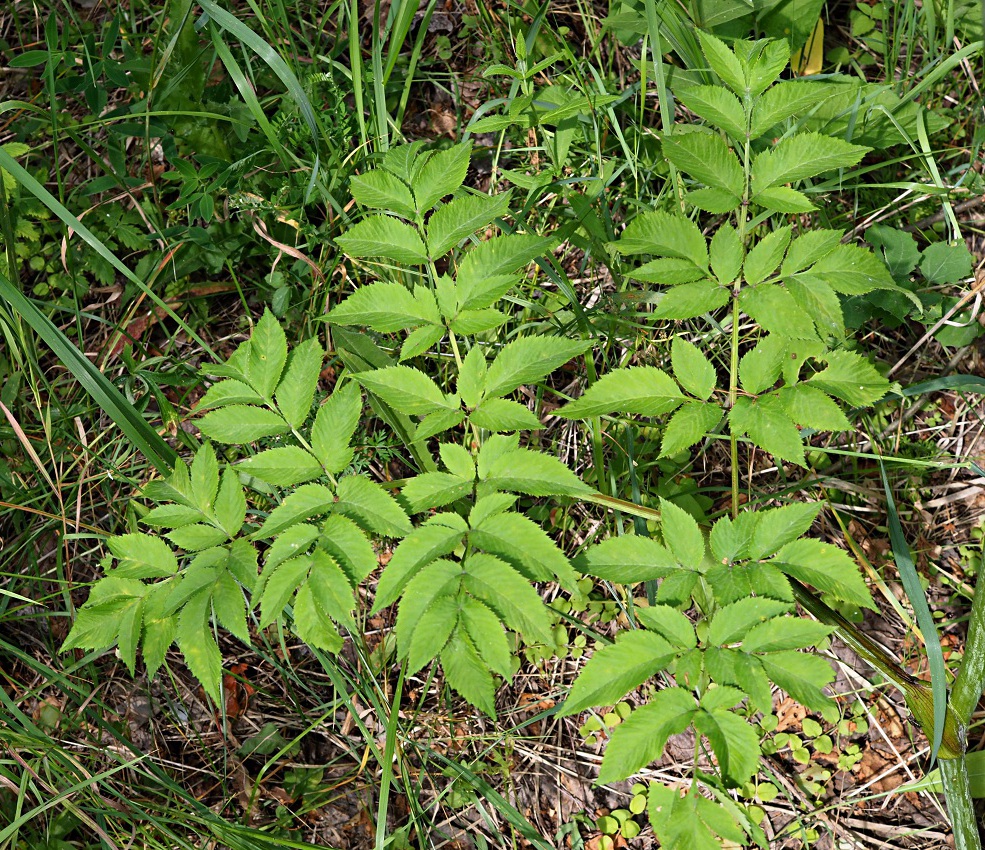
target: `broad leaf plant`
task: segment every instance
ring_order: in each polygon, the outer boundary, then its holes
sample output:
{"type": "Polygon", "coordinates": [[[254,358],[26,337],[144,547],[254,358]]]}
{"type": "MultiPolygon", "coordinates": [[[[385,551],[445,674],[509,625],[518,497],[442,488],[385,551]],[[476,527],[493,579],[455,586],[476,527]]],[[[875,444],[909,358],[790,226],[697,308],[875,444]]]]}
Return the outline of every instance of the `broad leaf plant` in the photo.
{"type": "Polygon", "coordinates": [[[313,647],[337,653],[346,633],[360,641],[361,588],[380,565],[381,548],[393,549],[375,584],[374,612],[396,605],[397,654],[409,674],[439,661],[446,683],[482,711],[494,715],[496,686],[514,675],[516,640],[549,644],[553,619],[536,586],[549,581],[574,594],[580,573],[628,587],[648,581],[656,589],[653,604],[633,608],[630,627],[591,656],[559,710],[566,716],[613,704],[642,687],[645,703],[615,729],[606,749],[598,781],[623,780],[660,757],[669,736],[693,729],[697,757],[693,780],[684,790],[653,784],[648,795],[651,825],[664,846],[717,847],[720,840],[765,846],[764,834],[729,792],[755,776],[761,748],[757,714],[770,712],[776,686],[813,711],[830,711],[831,666],[809,650],[825,641],[832,627],[794,614],[806,585],[837,603],[874,607],[857,567],[843,550],[808,536],[821,502],[741,512],[740,449],[769,453],[777,462],[805,466],[805,435],[851,429],[850,411],[882,399],[890,385],[866,357],[847,348],[841,299],[897,285],[881,260],[839,231],[810,227],[815,178],[857,165],[868,149],[797,127],[827,91],[822,82],[778,81],[790,58],[786,41],[724,42],[699,32],[705,58],[722,85],[681,85],[674,94],[703,124],[678,124],[661,144],[677,180],[673,208],[644,212],[631,221],[611,248],[631,266],[618,271],[658,293],[651,321],[662,329],[684,320],[706,320],[711,328],[703,348],[679,335],[672,342],[669,369],[637,364],[607,372],[554,413],[569,420],[637,417],[662,432],[661,456],[677,456],[707,439],[727,438],[732,460],[732,511],[707,527],[670,501],[660,500],[658,538],[626,532],[587,547],[572,562],[543,528],[521,510],[521,497],[597,501],[599,495],[560,461],[528,446],[527,434],[544,426],[516,392],[591,351],[595,340],[529,332],[497,345],[495,331],[509,320],[507,296],[552,241],[518,231],[487,235],[510,214],[510,194],[480,195],[463,189],[472,149],[466,143],[433,153],[418,142],[389,150],[375,168],[351,180],[352,195],[369,212],[336,242],[354,262],[377,264],[379,280],[356,289],[325,316],[346,367],[326,399],[316,392],[327,354],[316,338],[289,348],[284,330],[268,311],[227,361],[204,369],[213,382],[197,408],[204,442],[190,463],[143,487],[145,530],[109,538],[105,567],[63,648],[116,648],[132,672],[139,650],[152,677],[174,642],[211,699],[220,700],[222,661],[215,626],[249,644],[257,630],[279,622],[313,647]],[[408,450],[419,472],[393,493],[361,470],[354,446],[366,402],[408,450]]]}

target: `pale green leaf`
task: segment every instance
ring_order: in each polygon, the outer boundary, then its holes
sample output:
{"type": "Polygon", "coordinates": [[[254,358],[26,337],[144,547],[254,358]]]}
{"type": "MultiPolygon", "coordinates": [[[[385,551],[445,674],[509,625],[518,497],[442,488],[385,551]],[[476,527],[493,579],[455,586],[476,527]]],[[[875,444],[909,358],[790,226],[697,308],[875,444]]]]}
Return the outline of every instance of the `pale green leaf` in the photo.
{"type": "Polygon", "coordinates": [[[391,147],[385,154],[382,161],[382,166],[385,170],[398,177],[405,182],[410,183],[413,177],[420,169],[423,164],[422,159],[419,154],[425,143],[423,139],[414,142],[391,147]]]}
{"type": "Polygon", "coordinates": [[[234,538],[241,531],[245,520],[247,507],[245,494],[238,478],[237,472],[228,466],[223,473],[222,482],[215,503],[214,509],[216,520],[229,538],[234,538]]]}
{"type": "Polygon", "coordinates": [[[865,294],[875,289],[899,289],[885,265],[877,256],[867,249],[857,245],[839,245],[822,257],[806,272],[799,273],[797,278],[809,284],[819,280],[826,282],[836,292],[849,295],[865,294]]]}
{"type": "Polygon", "coordinates": [[[321,465],[310,453],[296,446],[284,446],[263,451],[240,462],[236,468],[260,480],[279,487],[288,487],[317,478],[323,474],[321,465]]]}
{"type": "Polygon", "coordinates": [[[889,381],[881,375],[871,363],[859,354],[846,351],[834,351],[826,354],[827,367],[809,379],[809,383],[838,398],[856,407],[863,407],[874,403],[882,398],[889,389],[889,381]]]}
{"type": "Polygon", "coordinates": [[[382,169],[374,169],[364,174],[351,176],[349,183],[349,191],[357,202],[367,207],[398,214],[406,218],[414,218],[415,202],[410,190],[404,182],[382,169]]]}
{"type": "Polygon", "coordinates": [[[279,414],[267,409],[244,405],[230,405],[208,413],[196,423],[204,435],[220,443],[241,445],[253,442],[262,438],[287,433],[291,428],[279,414]]]}
{"type": "Polygon", "coordinates": [[[781,267],[781,276],[786,278],[800,272],[830,253],[838,247],[844,234],[840,231],[819,228],[806,231],[793,239],[788,249],[787,254],[781,267]]]}
{"type": "Polygon", "coordinates": [[[758,657],[763,669],[771,680],[794,699],[809,709],[820,711],[834,707],[834,701],[822,692],[822,688],[834,680],[834,674],[829,663],[824,659],[815,655],[808,655],[792,650],[766,654],[758,657]]]}
{"type": "Polygon", "coordinates": [[[312,596],[317,606],[335,621],[341,624],[354,627],[352,619],[352,611],[356,607],[349,579],[334,558],[322,548],[316,547],[311,554],[311,567],[307,582],[311,588],[312,596]]]}
{"type": "Polygon", "coordinates": [[[742,167],[735,153],[730,150],[725,140],[717,134],[700,133],[696,132],[684,133],[679,132],[668,138],[664,138],[662,150],[666,158],[678,168],[709,187],[722,190],[737,198],[742,198],[745,181],[742,167]]]}
{"type": "Polygon", "coordinates": [[[815,133],[800,133],[781,140],[777,145],[758,154],[753,161],[751,188],[754,196],[768,188],[816,176],[832,170],[852,167],[860,161],[869,148],[848,143],[844,140],[815,133]]]}
{"type": "Polygon", "coordinates": [[[800,307],[784,287],[773,284],[762,284],[758,286],[745,288],[739,295],[740,308],[770,333],[789,338],[813,340],[817,337],[815,326],[809,314],[800,307]]]}
{"type": "Polygon", "coordinates": [[[386,566],[378,584],[373,612],[377,612],[393,603],[399,597],[407,583],[427,564],[450,553],[460,545],[464,536],[465,528],[451,528],[445,525],[435,524],[426,524],[416,529],[404,538],[396,548],[386,566]]]}
{"type": "Polygon", "coordinates": [[[496,489],[536,496],[565,495],[578,495],[593,492],[591,488],[557,458],[528,449],[521,449],[499,458],[490,465],[486,476],[481,479],[488,485],[496,489]]]}
{"type": "Polygon", "coordinates": [[[758,241],[746,256],[743,268],[744,278],[747,284],[754,285],[763,281],[780,266],[790,241],[792,233],[792,227],[787,226],[772,231],[758,241]]]}
{"type": "Polygon", "coordinates": [[[332,515],[324,522],[318,545],[331,555],[346,574],[350,585],[354,588],[370,574],[378,565],[378,558],[373,546],[359,527],[349,519],[340,515],[332,515]]]}
{"type": "Polygon", "coordinates": [[[471,142],[457,144],[445,150],[437,152],[430,156],[418,173],[411,176],[411,185],[416,201],[417,213],[424,213],[445,196],[452,194],[462,186],[466,176],[471,154],[471,142]]]}
{"type": "Polygon", "coordinates": [[[749,549],[749,558],[760,559],[775,553],[786,544],[800,537],[808,532],[823,506],[820,502],[797,502],[782,507],[759,511],[759,518],[749,549]]]}
{"type": "Polygon", "coordinates": [[[692,282],[706,277],[706,271],[697,266],[689,260],[673,258],[659,258],[646,263],[625,273],[627,277],[634,280],[665,285],[677,285],[692,282]]]}
{"type": "Polygon", "coordinates": [[[160,528],[176,528],[200,521],[203,517],[201,511],[195,508],[172,504],[166,504],[151,509],[147,514],[140,518],[140,523],[160,528]]]}
{"type": "Polygon", "coordinates": [[[803,444],[800,432],[786,413],[776,396],[765,396],[758,399],[740,397],[728,414],[732,433],[738,435],[747,435],[754,444],[770,453],[777,459],[789,461],[801,466],[806,466],[803,444]]]}
{"type": "Polygon", "coordinates": [[[626,228],[613,246],[619,253],[631,255],[647,254],[688,260],[700,268],[708,268],[707,248],[704,237],[696,225],[687,218],[658,211],[650,211],[637,216],[626,228]]]}
{"type": "Polygon", "coordinates": [[[140,642],[140,634],[143,629],[144,621],[144,604],[141,600],[133,605],[129,605],[120,612],[119,619],[120,632],[116,642],[119,648],[120,656],[132,676],[136,673],[137,661],[137,647],[140,642]]]}
{"type": "Polygon", "coordinates": [[[707,647],[703,656],[706,670],[711,679],[717,683],[735,685],[748,695],[750,704],[755,709],[767,714],[772,710],[773,702],[770,682],[757,658],[733,649],[718,649],[714,647],[707,647]]]}
{"type": "Polygon", "coordinates": [[[709,253],[711,268],[719,282],[724,286],[731,287],[738,276],[742,266],[744,249],[736,229],[730,224],[726,223],[718,227],[709,245],[709,253]]]}
{"type": "Polygon", "coordinates": [[[413,513],[444,506],[465,497],[471,493],[474,486],[474,478],[464,479],[457,475],[441,472],[422,473],[406,481],[401,492],[413,513]]]}
{"type": "Polygon", "coordinates": [[[324,353],[317,339],[311,338],[297,345],[291,354],[286,371],[275,393],[277,406],[287,422],[295,428],[300,427],[306,419],[311,408],[323,362],[324,353]]]}
{"type": "Polygon", "coordinates": [[[208,389],[199,401],[195,408],[195,412],[202,412],[211,408],[222,407],[231,404],[262,404],[264,400],[262,396],[242,381],[230,378],[216,382],[208,389]]]}
{"type": "Polygon", "coordinates": [[[719,86],[699,85],[682,89],[677,96],[686,108],[715,127],[724,131],[738,143],[743,145],[746,141],[746,121],[744,109],[735,94],[719,86]]]}
{"type": "Polygon", "coordinates": [[[331,396],[321,405],[315,418],[311,434],[311,444],[316,457],[329,473],[337,474],[343,471],[351,462],[353,451],[349,444],[357,428],[362,407],[362,399],[357,385],[353,382],[348,382],[341,387],[337,386],[331,396]]]}
{"type": "Polygon", "coordinates": [[[522,634],[528,642],[537,641],[550,644],[552,637],[552,619],[539,594],[528,581],[503,560],[485,553],[471,554],[463,564],[465,574],[463,578],[465,589],[490,607],[508,627],[522,634]]]}
{"type": "Polygon", "coordinates": [[[630,584],[663,578],[682,570],[675,556],[659,543],[649,538],[635,535],[623,535],[610,538],[589,548],[576,558],[575,565],[579,572],[622,584],[630,584]]]}
{"type": "Polygon", "coordinates": [[[696,570],[700,569],[704,561],[706,548],[704,536],[693,517],[677,505],[661,497],[660,501],[661,521],[661,531],[666,545],[681,565],[696,570]]]}
{"type": "Polygon", "coordinates": [[[454,428],[466,419],[466,414],[457,405],[452,409],[447,408],[430,413],[424,416],[413,432],[412,442],[421,443],[436,435],[454,428]]]}
{"type": "Polygon", "coordinates": [[[817,208],[804,193],[785,186],[773,186],[762,191],[757,194],[754,202],[758,205],[772,211],[788,214],[799,214],[812,212],[817,208]]]}
{"type": "Polygon", "coordinates": [[[466,596],[461,599],[460,623],[465,629],[484,662],[495,672],[507,680],[512,677],[512,654],[505,631],[498,618],[488,606],[471,597],[466,596]]]}
{"type": "Polygon", "coordinates": [[[197,450],[190,468],[190,492],[197,507],[205,514],[210,511],[219,486],[219,470],[216,455],[210,443],[206,442],[197,450]]]}
{"type": "Polygon", "coordinates": [[[673,411],[686,399],[672,378],[661,370],[654,367],[642,366],[612,370],[589,387],[581,397],[555,412],[558,417],[582,419],[605,414],[618,413],[657,416],[673,411]]]}
{"type": "Polygon", "coordinates": [[[187,552],[195,552],[211,548],[225,542],[229,536],[225,531],[210,524],[200,523],[175,529],[165,535],[173,544],[187,552]]]}
{"type": "Polygon", "coordinates": [[[568,589],[575,587],[576,576],[567,558],[540,526],[520,513],[504,512],[483,518],[477,525],[473,519],[473,526],[469,534],[469,540],[472,545],[508,562],[527,578],[537,581],[550,581],[556,579],[568,589]]]}
{"type": "Polygon", "coordinates": [[[477,470],[479,479],[484,479],[489,476],[489,471],[493,463],[506,454],[517,451],[519,444],[519,436],[515,434],[508,435],[492,435],[483,442],[477,454],[477,470]]]}
{"type": "Polygon", "coordinates": [[[238,538],[229,544],[225,561],[226,568],[233,577],[252,593],[258,581],[258,553],[256,549],[247,539],[238,538]]]}
{"type": "Polygon", "coordinates": [[[845,337],[845,324],[840,298],[828,284],[818,279],[806,282],[797,277],[790,277],[785,282],[785,287],[793,299],[811,318],[819,334],[823,338],[831,337],[838,343],[845,337]]]}
{"type": "Polygon", "coordinates": [[[836,546],[812,539],[798,539],[786,544],[770,562],[787,574],[841,600],[863,607],[875,608],[872,598],[857,566],[848,554],[836,546]]]}
{"type": "Polygon", "coordinates": [[[708,570],[705,577],[717,601],[721,604],[728,604],[753,595],[762,596],[786,602],[792,601],[793,597],[789,582],[782,572],[769,563],[752,561],[744,564],[721,564],[708,570]]]}
{"type": "Polygon", "coordinates": [[[251,640],[246,618],[246,602],[242,588],[228,571],[223,571],[219,575],[212,591],[212,603],[215,614],[220,624],[231,633],[249,646],[251,640]]]}
{"type": "Polygon", "coordinates": [[[771,618],[789,612],[792,608],[791,603],[764,597],[745,597],[719,608],[714,614],[706,636],[706,644],[710,646],[723,646],[740,641],[750,629],[771,618]]]}
{"type": "Polygon", "coordinates": [[[481,310],[462,310],[453,318],[450,324],[450,329],[459,335],[471,336],[495,329],[503,325],[510,318],[498,309],[488,308],[481,310]]]}
{"type": "Polygon", "coordinates": [[[413,293],[401,283],[373,282],[359,287],[344,301],[329,312],[326,318],[332,323],[345,326],[366,326],[381,332],[395,332],[420,325],[438,323],[440,319],[435,302],[421,294],[413,293]]]}
{"type": "Polygon", "coordinates": [[[692,401],[685,404],[671,416],[664,431],[661,443],[660,457],[672,457],[688,449],[716,429],[723,417],[723,410],[715,403],[692,401]]]}
{"type": "Polygon", "coordinates": [[[708,738],[723,773],[738,785],[749,780],[755,773],[758,766],[760,750],[759,734],[746,720],[729,711],[717,710],[715,711],[700,711],[693,717],[694,727],[708,738]]]}
{"type": "MultiPolygon", "coordinates": [[[[790,62],[791,52],[790,42],[786,37],[753,41],[747,40],[733,42],[733,48],[741,63],[746,66],[746,76],[749,94],[753,99],[757,98],[778,79],[790,62]]],[[[765,32],[786,34],[791,31],[796,34],[792,40],[802,42],[812,30],[820,13],[822,3],[817,0],[810,0],[814,5],[805,7],[803,2],[781,8],[779,3],[761,17],[759,23],[765,32]]]]}
{"type": "Polygon", "coordinates": [[[473,644],[464,631],[459,630],[441,652],[441,661],[447,683],[468,701],[491,717],[495,717],[494,684],[492,676],[473,644]]]}
{"type": "Polygon", "coordinates": [[[795,80],[781,82],[765,91],[754,103],[750,138],[757,139],[778,124],[795,115],[808,112],[834,94],[834,87],[827,83],[795,80]]]}
{"type": "Polygon", "coordinates": [[[469,598],[460,592],[462,573],[460,564],[446,559],[438,559],[424,566],[406,585],[400,600],[394,631],[397,638],[397,650],[399,658],[406,658],[410,650],[411,639],[425,611],[429,609],[437,598],[444,596],[457,597],[460,601],[469,598]]]}
{"type": "Polygon", "coordinates": [[[683,689],[675,687],[662,690],[655,694],[648,704],[634,711],[629,718],[615,728],[604,755],[598,779],[599,784],[606,784],[625,779],[662,755],[668,738],[687,729],[697,709],[693,696],[683,689]]]}
{"type": "Polygon", "coordinates": [[[288,350],[284,330],[269,309],[265,309],[261,319],[257,322],[250,339],[249,357],[247,363],[247,375],[249,384],[266,399],[271,399],[281,377],[287,357],[288,350]]]}
{"type": "Polygon", "coordinates": [[[417,328],[408,334],[401,346],[399,358],[400,362],[416,357],[429,349],[442,339],[446,332],[445,326],[439,325],[426,325],[417,328]]]}
{"type": "Polygon", "coordinates": [[[428,220],[427,229],[427,239],[429,254],[432,260],[437,259],[455,247],[464,239],[476,232],[484,229],[496,219],[508,215],[511,197],[509,191],[490,196],[468,194],[453,199],[434,212],[428,220]]]}
{"type": "Polygon", "coordinates": [[[712,527],[709,537],[710,547],[715,560],[721,563],[726,564],[748,556],[748,550],[760,518],[759,512],[746,511],[741,513],[733,520],[727,516],[723,516],[716,521],[712,527]]]}
{"type": "Polygon", "coordinates": [[[677,382],[687,391],[702,400],[709,400],[716,386],[717,378],[714,367],[697,346],[677,335],[672,342],[671,353],[672,368],[677,382]]]}
{"type": "Polygon", "coordinates": [[[385,215],[371,215],[348,229],[343,235],[336,237],[336,243],[350,257],[358,258],[377,257],[409,265],[426,263],[427,259],[427,252],[424,244],[416,229],[407,224],[385,215]]]}
{"type": "Polygon", "coordinates": [[[739,361],[739,377],[742,388],[748,393],[759,394],[772,387],[779,379],[786,349],[786,340],[780,335],[776,334],[762,337],[754,348],[746,352],[739,361]]]}
{"type": "Polygon", "coordinates": [[[340,480],[337,489],[337,499],[333,506],[335,511],[349,517],[368,530],[390,537],[401,537],[411,532],[411,526],[403,510],[392,496],[377,484],[359,475],[350,475],[340,480]]]}
{"type": "Polygon", "coordinates": [[[663,669],[675,657],[677,650],[665,638],[651,631],[636,630],[621,633],[614,644],[599,649],[590,658],[575,681],[560,711],[561,716],[568,716],[596,706],[612,705],[663,669]]]}
{"type": "Polygon", "coordinates": [[[314,525],[299,523],[286,528],[280,532],[272,542],[265,554],[265,574],[283,562],[307,551],[310,546],[319,536],[319,531],[314,525]]]}
{"type": "Polygon", "coordinates": [[[508,432],[541,429],[543,425],[536,415],[520,403],[500,398],[491,398],[483,401],[468,417],[475,426],[494,432],[508,432]]]}
{"type": "Polygon", "coordinates": [[[672,646],[683,649],[693,649],[697,644],[694,628],[690,620],[681,612],[669,606],[656,604],[648,607],[639,607],[635,608],[635,614],[640,624],[646,629],[657,633],[670,642],[672,646]]]}
{"type": "Polygon", "coordinates": [[[525,234],[511,234],[490,239],[469,250],[460,264],[457,277],[457,290],[460,309],[478,309],[489,307],[505,293],[516,280],[515,272],[549,250],[552,243],[548,238],[525,234]]]}
{"type": "Polygon", "coordinates": [[[335,500],[335,494],[325,486],[320,484],[309,483],[302,485],[284,498],[280,505],[273,509],[259,530],[253,534],[253,539],[261,540],[273,537],[288,528],[311,517],[324,514],[330,511],[335,500]]]}
{"type": "Polygon", "coordinates": [[[653,314],[655,318],[681,320],[695,317],[714,311],[728,303],[730,296],[729,290],[709,280],[677,286],[668,292],[663,293],[653,314]]]}
{"type": "Polygon", "coordinates": [[[820,390],[804,384],[800,384],[782,388],[777,394],[787,413],[794,422],[803,427],[809,427],[818,431],[848,431],[853,427],[839,406],[829,397],[820,390]]]}
{"type": "Polygon", "coordinates": [[[359,373],[352,376],[362,385],[396,410],[406,414],[424,415],[432,412],[458,408],[442,392],[430,377],[419,370],[405,365],[396,365],[359,373]]]}
{"type": "Polygon", "coordinates": [[[408,651],[408,675],[414,674],[437,656],[445,646],[457,626],[460,609],[458,600],[450,596],[440,596],[423,612],[414,627],[408,651]]]}
{"type": "Polygon", "coordinates": [[[299,589],[293,608],[293,617],[294,629],[300,638],[310,646],[336,653],[343,647],[343,640],[327,613],[316,603],[313,583],[307,582],[299,589]]]}
{"type": "Polygon", "coordinates": [[[170,547],[159,537],[141,533],[110,536],[106,542],[109,550],[118,562],[113,573],[120,578],[144,579],[151,578],[164,578],[176,574],[178,570],[178,561],[170,547]]]}
{"type": "Polygon", "coordinates": [[[686,203],[704,211],[717,215],[726,215],[739,209],[742,203],[741,198],[728,191],[716,188],[703,187],[686,192],[684,198],[686,203]]]}
{"type": "Polygon", "coordinates": [[[306,578],[310,569],[312,560],[310,555],[304,555],[284,561],[269,574],[265,568],[264,574],[266,578],[260,600],[261,614],[259,624],[260,629],[265,628],[281,615],[285,606],[306,578]]]}
{"type": "Polygon", "coordinates": [[[474,480],[476,473],[476,466],[475,459],[470,451],[461,445],[453,443],[442,443],[439,447],[439,455],[443,464],[453,474],[468,480],[474,480]]]}
{"type": "Polygon", "coordinates": [[[815,647],[831,633],[832,627],[806,618],[786,617],[768,620],[751,628],[742,640],[742,650],[747,653],[768,653],[791,649],[797,649],[807,647],[815,647]]]}
{"type": "Polygon", "coordinates": [[[747,85],[745,74],[739,61],[734,54],[723,41],[703,30],[697,28],[696,33],[700,41],[702,50],[711,67],[721,80],[736,94],[742,97],[747,92],[747,85]]]}
{"type": "Polygon", "coordinates": [[[462,366],[459,370],[456,388],[464,403],[468,408],[473,409],[479,405],[484,395],[485,379],[487,368],[485,353],[481,345],[475,344],[464,358],[462,366]]]}
{"type": "Polygon", "coordinates": [[[211,594],[205,591],[201,591],[188,602],[180,613],[175,636],[186,664],[191,672],[202,685],[205,691],[215,704],[221,705],[222,656],[209,626],[211,594]]]}
{"type": "Polygon", "coordinates": [[[573,358],[585,353],[592,343],[587,340],[568,340],[558,337],[532,336],[515,340],[502,348],[488,367],[485,380],[485,392],[487,397],[499,397],[507,394],[524,384],[536,383],[573,358]]]}

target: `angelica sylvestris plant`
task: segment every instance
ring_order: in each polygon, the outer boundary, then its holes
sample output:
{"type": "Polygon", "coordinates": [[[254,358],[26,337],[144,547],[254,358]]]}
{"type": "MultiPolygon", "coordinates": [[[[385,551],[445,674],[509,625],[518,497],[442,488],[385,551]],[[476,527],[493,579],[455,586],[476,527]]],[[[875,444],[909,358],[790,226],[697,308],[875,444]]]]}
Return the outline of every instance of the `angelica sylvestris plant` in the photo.
{"type": "Polygon", "coordinates": [[[821,689],[834,678],[826,661],[800,651],[819,644],[831,628],[794,616],[794,591],[809,583],[832,599],[872,608],[870,595],[853,561],[839,548],[805,537],[821,505],[806,503],[740,514],[739,441],[805,467],[804,431],[843,431],[852,427],[842,407],[862,407],[882,398],[890,384],[862,355],[844,349],[845,327],[839,297],[897,287],[884,265],[867,248],[845,243],[841,232],[786,224],[782,216],[808,214],[815,208],[801,181],[858,164],[867,149],[831,137],[788,129],[789,120],[808,111],[825,94],[821,83],[777,82],[790,57],[785,41],[736,42],[733,50],[714,37],[699,33],[704,55],[723,85],[682,87],[674,93],[706,125],[679,126],[662,142],[665,156],[679,173],[682,204],[719,217],[707,239],[693,219],[679,212],[649,211],[632,220],[613,247],[621,256],[645,260],[625,273],[632,279],[661,286],[654,319],[689,320],[726,311],[723,360],[730,367],[724,383],[708,353],[679,337],[671,345],[671,374],[650,365],[611,370],[556,415],[576,419],[615,414],[667,417],[660,454],[677,455],[723,427],[729,435],[732,471],[732,516],[720,518],[706,535],[691,517],[667,501],[661,503],[663,543],[626,533],[588,550],[576,565],[582,572],[624,584],[660,580],[656,605],[636,611],[639,626],[593,656],[573,686],[564,714],[613,703],[657,675],[670,682],[614,731],[603,760],[600,782],[626,778],[660,756],[668,737],[692,727],[699,745],[705,740],[718,765],[717,774],[700,773],[701,783],[721,805],[712,804],[692,783],[685,795],[654,784],[649,795],[651,823],[665,846],[717,846],[717,840],[764,843],[763,833],[726,794],[756,774],[760,740],[751,716],[771,710],[771,682],[812,710],[834,708],[821,689]],[[754,330],[743,339],[741,325],[754,330]]]}

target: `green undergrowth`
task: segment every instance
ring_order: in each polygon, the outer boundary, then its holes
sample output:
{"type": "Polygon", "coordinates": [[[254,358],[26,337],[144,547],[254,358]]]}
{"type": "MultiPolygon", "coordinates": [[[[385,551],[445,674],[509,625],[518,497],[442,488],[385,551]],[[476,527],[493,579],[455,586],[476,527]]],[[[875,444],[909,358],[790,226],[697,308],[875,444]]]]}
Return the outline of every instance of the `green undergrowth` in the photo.
{"type": "MultiPolygon", "coordinates": [[[[812,844],[834,770],[852,771],[864,757],[859,704],[833,690],[832,637],[839,637],[901,693],[943,774],[959,847],[977,847],[961,779],[980,650],[972,636],[959,674],[948,670],[911,546],[922,519],[903,498],[978,468],[904,427],[906,406],[982,392],[981,379],[946,373],[942,365],[981,336],[963,209],[981,190],[978,129],[957,107],[975,83],[955,75],[981,55],[978,7],[901,4],[694,4],[688,11],[647,0],[561,11],[550,4],[484,4],[457,19],[434,3],[334,4],[306,13],[175,0],[160,10],[66,8],[37,22],[17,3],[4,42],[16,83],[1,108],[13,116],[0,147],[0,327],[3,552],[0,621],[9,670],[0,735],[0,847],[118,846],[136,835],[149,846],[196,846],[197,834],[223,846],[438,846],[458,812],[476,813],[482,842],[613,846],[646,832],[668,847],[768,846],[795,831],[812,844]],[[551,723],[571,759],[584,747],[602,755],[584,783],[623,789],[625,800],[549,825],[522,804],[517,761],[551,723]],[[914,677],[865,634],[897,578],[909,599],[899,610],[921,637],[929,683],[914,677]],[[143,751],[135,726],[131,676],[161,728],[185,728],[185,749],[143,751]],[[852,538],[849,516],[884,516],[891,562],[873,568],[852,538]],[[784,754],[807,808],[779,816],[777,765],[784,754]],[[777,733],[778,703],[788,698],[811,714],[777,733]],[[693,752],[666,774],[667,741],[685,738],[693,752]],[[319,817],[352,823],[349,833],[319,832],[319,817]],[[419,113],[447,135],[420,139],[419,113]],[[821,72],[804,75],[822,32],[821,72]]],[[[975,575],[970,565],[954,583],[969,598],[975,575]]],[[[920,423],[945,428],[945,415],[923,410],[920,423]]]]}

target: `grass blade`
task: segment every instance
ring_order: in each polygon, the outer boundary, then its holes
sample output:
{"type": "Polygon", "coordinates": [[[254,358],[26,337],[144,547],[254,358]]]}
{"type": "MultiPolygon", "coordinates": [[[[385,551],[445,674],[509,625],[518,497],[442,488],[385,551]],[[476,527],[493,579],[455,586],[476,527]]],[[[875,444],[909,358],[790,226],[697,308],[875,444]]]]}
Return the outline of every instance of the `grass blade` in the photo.
{"type": "Polygon", "coordinates": [[[35,332],[51,349],[65,367],[70,371],[98,405],[117,425],[140,452],[163,474],[169,474],[177,459],[177,454],[143,418],[104,374],[97,369],[49,319],[4,276],[0,275],[0,296],[35,332]]]}
{"type": "Polygon", "coordinates": [[[932,616],[914,564],[912,554],[903,534],[895,503],[882,460],[880,460],[880,471],[886,496],[890,539],[898,571],[916,618],[925,643],[931,676],[931,686],[933,698],[933,720],[931,760],[935,760],[943,739],[948,698],[943,656],[937,629],[932,616]]]}

